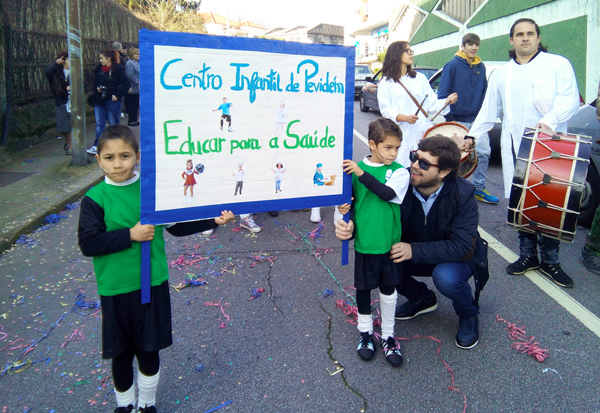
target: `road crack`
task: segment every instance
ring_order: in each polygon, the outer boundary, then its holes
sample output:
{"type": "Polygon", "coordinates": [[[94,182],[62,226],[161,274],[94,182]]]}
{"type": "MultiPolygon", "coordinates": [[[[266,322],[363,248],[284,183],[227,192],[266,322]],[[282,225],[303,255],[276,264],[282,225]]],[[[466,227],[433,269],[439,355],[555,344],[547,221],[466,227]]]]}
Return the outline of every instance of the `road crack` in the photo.
{"type": "Polygon", "coordinates": [[[352,392],[362,399],[363,403],[363,409],[361,409],[361,412],[366,412],[368,408],[368,402],[366,398],[357,390],[350,385],[347,380],[343,371],[344,367],[340,362],[333,357],[333,345],[331,340],[332,324],[332,314],[327,311],[323,305],[319,301],[319,305],[322,311],[328,316],[327,335],[327,340],[329,344],[327,351],[328,356],[335,365],[342,369],[340,375],[345,386],[352,392]]]}

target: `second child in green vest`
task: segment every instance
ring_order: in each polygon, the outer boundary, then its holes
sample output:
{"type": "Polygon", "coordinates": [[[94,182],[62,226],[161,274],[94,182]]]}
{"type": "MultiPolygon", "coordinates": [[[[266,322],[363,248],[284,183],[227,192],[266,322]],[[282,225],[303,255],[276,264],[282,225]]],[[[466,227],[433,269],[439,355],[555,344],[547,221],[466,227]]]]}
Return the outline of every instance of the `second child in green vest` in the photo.
{"type": "MultiPolygon", "coordinates": [[[[375,353],[375,342],[371,304],[371,290],[379,288],[380,292],[381,331],[380,346],[388,362],[395,367],[401,366],[403,358],[400,346],[394,335],[395,320],[394,316],[397,297],[395,286],[400,284],[402,277],[400,266],[393,264],[389,253],[391,246],[401,239],[400,205],[406,193],[409,183],[409,173],[404,167],[395,161],[402,141],[402,132],[395,122],[386,118],[379,118],[369,123],[368,136],[371,155],[356,163],[351,160],[343,160],[344,173],[352,174],[354,203],[355,241],[355,259],[354,282],[358,313],[358,328],[360,335],[357,352],[363,360],[371,360],[375,353]]],[[[348,213],[351,205],[345,204],[338,208],[342,214],[348,213]]]]}

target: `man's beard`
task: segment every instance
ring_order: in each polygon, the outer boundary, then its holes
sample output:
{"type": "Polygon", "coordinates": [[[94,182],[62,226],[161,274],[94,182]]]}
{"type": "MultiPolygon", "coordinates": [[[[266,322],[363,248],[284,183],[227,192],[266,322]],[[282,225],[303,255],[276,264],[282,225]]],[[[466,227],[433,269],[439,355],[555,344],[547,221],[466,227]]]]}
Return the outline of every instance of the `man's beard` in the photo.
{"type": "Polygon", "coordinates": [[[427,179],[422,176],[421,177],[418,181],[419,182],[415,182],[415,178],[411,176],[410,182],[413,187],[418,188],[423,188],[423,189],[441,185],[442,181],[437,175],[434,176],[427,179]]]}

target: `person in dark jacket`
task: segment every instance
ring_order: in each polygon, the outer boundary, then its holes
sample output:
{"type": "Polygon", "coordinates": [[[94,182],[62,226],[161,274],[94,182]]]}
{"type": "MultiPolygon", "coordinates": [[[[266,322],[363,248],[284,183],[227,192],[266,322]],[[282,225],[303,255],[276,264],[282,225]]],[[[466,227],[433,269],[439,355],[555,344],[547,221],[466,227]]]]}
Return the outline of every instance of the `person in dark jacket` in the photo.
{"type": "MultiPolygon", "coordinates": [[[[405,320],[437,309],[436,295],[422,282],[415,280],[414,276],[431,276],[436,287],[441,293],[451,299],[459,320],[459,326],[455,341],[458,347],[468,349],[476,346],[479,336],[478,331],[479,295],[489,277],[487,257],[487,244],[478,234],[478,208],[474,195],[474,185],[456,175],[461,157],[459,147],[449,138],[438,135],[420,140],[417,151],[410,152],[411,170],[410,185],[401,206],[402,242],[393,245],[390,252],[391,258],[402,266],[403,277],[402,284],[396,289],[409,300],[396,308],[396,319],[405,320]],[[476,289],[474,298],[468,281],[473,276],[476,289]]],[[[353,222],[337,221],[336,234],[339,239],[350,239],[354,226],[353,222]]]]}
{"type": "Polygon", "coordinates": [[[125,68],[120,64],[119,53],[115,50],[106,50],[99,55],[100,63],[95,67],[94,72],[93,94],[88,98],[88,103],[94,106],[95,111],[96,129],[96,137],[93,146],[87,150],[88,154],[96,155],[97,149],[98,140],[105,128],[107,118],[110,125],[118,125],[120,120],[121,104],[123,98],[130,88],[130,83],[126,75],[125,68]]]}
{"type": "MultiPolygon", "coordinates": [[[[477,53],[480,45],[480,37],[473,33],[468,33],[462,38],[461,48],[449,62],[444,66],[438,91],[438,97],[443,98],[453,93],[459,93],[461,97],[459,101],[452,105],[449,114],[445,116],[446,120],[459,122],[470,129],[483,103],[487,88],[486,67],[477,53]]],[[[488,133],[480,138],[477,146],[478,162],[481,166],[474,174],[475,195],[476,199],[488,203],[499,203],[498,198],[490,194],[485,188],[485,175],[491,152],[488,133]]]]}
{"type": "Polygon", "coordinates": [[[69,61],[67,52],[63,51],[58,54],[54,63],[46,69],[46,74],[55,103],[56,130],[65,138],[64,148],[67,155],[72,155],[71,125],[70,110],[70,96],[69,73],[69,61]]]}

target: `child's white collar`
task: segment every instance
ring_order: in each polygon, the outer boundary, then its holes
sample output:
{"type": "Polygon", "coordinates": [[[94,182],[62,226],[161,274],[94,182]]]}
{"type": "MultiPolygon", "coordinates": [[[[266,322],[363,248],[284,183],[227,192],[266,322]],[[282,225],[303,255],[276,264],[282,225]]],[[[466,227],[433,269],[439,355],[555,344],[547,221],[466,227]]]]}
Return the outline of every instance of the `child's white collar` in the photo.
{"type": "Polygon", "coordinates": [[[139,179],[139,172],[135,171],[134,172],[134,176],[128,180],[123,182],[118,183],[113,181],[107,177],[105,177],[105,182],[110,185],[119,186],[126,186],[131,184],[135,182],[139,179]]]}

